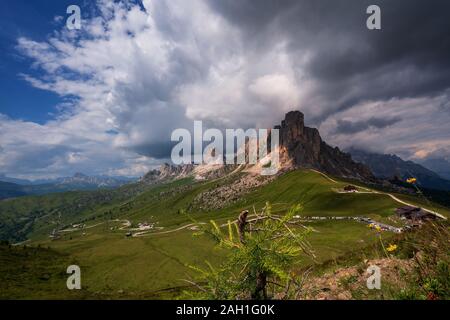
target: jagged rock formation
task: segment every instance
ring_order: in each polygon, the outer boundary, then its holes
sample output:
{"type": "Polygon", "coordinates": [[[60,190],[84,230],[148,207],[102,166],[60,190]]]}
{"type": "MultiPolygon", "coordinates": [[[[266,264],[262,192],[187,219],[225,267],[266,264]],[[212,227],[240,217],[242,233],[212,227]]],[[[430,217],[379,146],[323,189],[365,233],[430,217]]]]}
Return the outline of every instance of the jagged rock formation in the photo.
{"type": "Polygon", "coordinates": [[[326,173],[337,176],[354,178],[364,180],[373,180],[375,179],[369,168],[352,160],[351,155],[343,152],[338,148],[333,148],[323,141],[318,130],[314,128],[305,127],[303,113],[296,111],[288,113],[281,125],[274,128],[280,130],[280,158],[282,162],[289,162],[292,166],[296,167],[317,169],[326,173]]]}
{"type": "Polygon", "coordinates": [[[175,166],[165,163],[158,169],[152,170],[147,173],[140,181],[146,184],[152,184],[160,182],[173,180],[182,178],[190,176],[193,172],[196,166],[192,165],[187,165],[175,166]]]}

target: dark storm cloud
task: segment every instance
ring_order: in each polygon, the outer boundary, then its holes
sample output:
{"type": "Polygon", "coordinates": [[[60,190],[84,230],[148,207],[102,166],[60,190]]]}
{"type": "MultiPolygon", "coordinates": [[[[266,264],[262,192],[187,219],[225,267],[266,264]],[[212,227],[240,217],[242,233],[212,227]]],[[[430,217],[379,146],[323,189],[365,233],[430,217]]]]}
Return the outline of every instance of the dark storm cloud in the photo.
{"type": "Polygon", "coordinates": [[[324,111],[316,121],[323,120],[335,112],[344,110],[364,100],[387,100],[393,98],[431,96],[450,87],[450,1],[442,0],[429,1],[417,0],[380,0],[376,1],[356,0],[342,0],[326,1],[312,0],[280,1],[274,0],[250,1],[224,0],[209,2],[211,7],[232,23],[240,28],[253,50],[258,50],[284,38],[288,41],[290,54],[295,57],[300,51],[307,51],[311,57],[306,67],[309,76],[318,82],[318,93],[327,100],[328,105],[320,106],[324,111]],[[380,5],[382,12],[382,31],[373,31],[366,29],[367,7],[373,4],[380,5]]]}
{"type": "Polygon", "coordinates": [[[171,152],[175,144],[171,142],[162,142],[160,143],[155,143],[145,144],[134,146],[133,150],[138,153],[142,155],[150,156],[158,160],[170,158],[171,152]]]}
{"type": "Polygon", "coordinates": [[[358,121],[354,122],[345,120],[338,120],[336,129],[335,133],[340,134],[353,134],[364,131],[371,128],[382,129],[393,125],[401,121],[399,117],[387,119],[383,118],[377,118],[373,117],[365,121],[358,121]]]}

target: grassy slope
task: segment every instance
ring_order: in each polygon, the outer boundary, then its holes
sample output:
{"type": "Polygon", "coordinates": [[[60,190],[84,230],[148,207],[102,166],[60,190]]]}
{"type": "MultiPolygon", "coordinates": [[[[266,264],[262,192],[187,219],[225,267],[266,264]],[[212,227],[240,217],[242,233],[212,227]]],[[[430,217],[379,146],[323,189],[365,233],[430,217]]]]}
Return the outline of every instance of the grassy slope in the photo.
{"type": "MultiPolygon", "coordinates": [[[[218,262],[221,255],[207,238],[194,238],[188,229],[170,234],[128,239],[124,237],[125,231],[111,231],[110,227],[119,223],[110,221],[85,231],[86,235],[79,231],[65,235],[61,241],[50,242],[42,234],[38,238],[42,244],[68,254],[79,262],[82,268],[84,289],[95,295],[109,295],[124,291],[125,296],[154,297],[170,297],[175,291],[159,291],[181,286],[189,271],[186,265],[200,265],[206,260],[218,262]]],[[[285,175],[270,184],[260,188],[245,196],[243,200],[217,212],[197,212],[193,209],[190,214],[200,221],[234,219],[242,208],[249,209],[254,205],[258,210],[268,201],[273,204],[273,211],[281,213],[294,204],[303,202],[304,206],[303,216],[329,215],[336,216],[370,216],[380,221],[388,220],[398,204],[386,195],[364,194],[338,194],[332,189],[341,187],[348,183],[341,182],[336,184],[316,172],[299,170],[285,175]]],[[[145,221],[153,221],[169,230],[189,223],[189,219],[179,211],[186,209],[197,194],[225,181],[194,184],[190,181],[184,180],[155,188],[131,200],[126,206],[109,204],[108,208],[113,218],[128,219],[134,224],[145,221]],[[178,187],[183,191],[168,194],[163,193],[178,187]]],[[[377,241],[377,236],[363,224],[347,221],[320,221],[311,224],[315,231],[310,235],[309,240],[316,253],[318,262],[335,259],[358,248],[362,248],[377,241]]],[[[104,207],[83,213],[83,215],[93,215],[106,211],[104,207]]],[[[310,259],[300,260],[300,267],[312,263],[310,259]]],[[[94,226],[98,221],[88,223],[94,226]]]]}
{"type": "Polygon", "coordinates": [[[0,245],[0,299],[42,299],[47,298],[52,299],[56,299],[61,297],[79,299],[85,297],[85,292],[69,292],[66,288],[66,267],[77,262],[68,255],[59,253],[49,249],[39,248],[16,247],[5,245],[0,245]]]}
{"type": "Polygon", "coordinates": [[[243,207],[248,204],[256,204],[261,208],[267,200],[274,205],[274,211],[284,211],[295,203],[302,203],[304,207],[304,215],[309,216],[366,216],[370,215],[385,216],[393,213],[389,210],[396,206],[390,198],[369,194],[341,194],[337,193],[332,189],[341,188],[346,184],[340,183],[334,183],[316,172],[299,170],[286,174],[272,183],[249,195],[242,204],[243,207]]]}
{"type": "MultiPolygon", "coordinates": [[[[136,195],[142,193],[143,187],[138,184],[130,184],[114,190],[102,190],[87,192],[72,192],[52,194],[41,196],[31,196],[0,201],[0,239],[13,241],[22,241],[26,239],[47,235],[55,228],[62,228],[76,222],[86,222],[105,219],[106,216],[111,217],[111,211],[114,210],[117,215],[122,215],[124,211],[128,210],[130,202],[136,195]]],[[[146,188],[151,191],[153,190],[157,191],[166,187],[160,187],[155,186],[146,188]]]]}

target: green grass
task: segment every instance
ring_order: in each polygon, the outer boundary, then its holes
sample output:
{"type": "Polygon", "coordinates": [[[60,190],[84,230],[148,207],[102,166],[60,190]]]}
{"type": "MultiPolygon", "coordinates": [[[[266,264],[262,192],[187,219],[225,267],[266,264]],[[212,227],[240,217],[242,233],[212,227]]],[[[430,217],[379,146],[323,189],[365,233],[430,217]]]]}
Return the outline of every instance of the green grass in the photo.
{"type": "Polygon", "coordinates": [[[22,247],[16,247],[5,245],[0,245],[0,299],[59,299],[63,298],[68,299],[84,299],[86,296],[85,292],[69,291],[66,286],[67,275],[66,274],[67,267],[77,263],[74,258],[66,254],[62,254],[50,249],[22,247]]]}
{"type": "Polygon", "coordinates": [[[58,251],[69,252],[71,256],[77,259],[85,268],[83,282],[88,290],[104,293],[109,287],[114,291],[123,290],[127,292],[150,292],[170,288],[175,288],[186,284],[182,279],[187,279],[191,271],[188,265],[203,265],[206,260],[214,261],[218,256],[212,242],[207,239],[200,239],[192,237],[192,232],[184,231],[172,235],[132,239],[108,235],[92,235],[82,240],[55,242],[52,247],[58,251]]]}

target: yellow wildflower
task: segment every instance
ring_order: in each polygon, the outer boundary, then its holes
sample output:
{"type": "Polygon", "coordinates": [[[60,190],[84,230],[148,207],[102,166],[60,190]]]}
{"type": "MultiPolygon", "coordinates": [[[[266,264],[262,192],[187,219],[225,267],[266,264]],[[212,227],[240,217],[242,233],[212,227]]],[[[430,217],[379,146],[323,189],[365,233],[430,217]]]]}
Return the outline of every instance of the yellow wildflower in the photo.
{"type": "Polygon", "coordinates": [[[390,244],[388,248],[386,250],[389,252],[393,252],[397,250],[398,246],[393,244],[390,244]]]}
{"type": "Polygon", "coordinates": [[[417,179],[415,178],[409,178],[408,180],[407,178],[407,183],[411,184],[415,184],[417,181],[417,179]]]}

